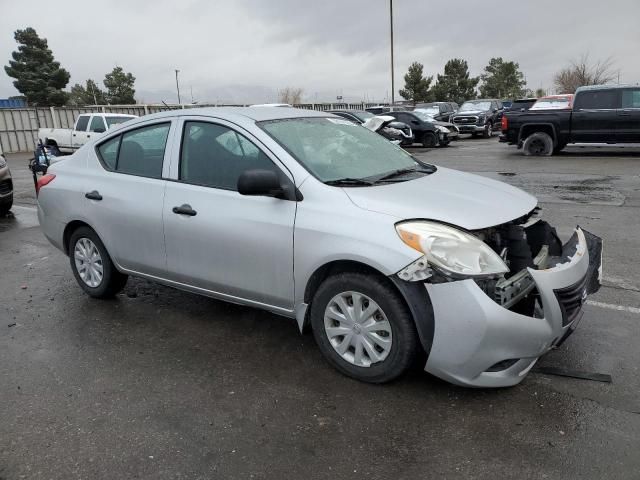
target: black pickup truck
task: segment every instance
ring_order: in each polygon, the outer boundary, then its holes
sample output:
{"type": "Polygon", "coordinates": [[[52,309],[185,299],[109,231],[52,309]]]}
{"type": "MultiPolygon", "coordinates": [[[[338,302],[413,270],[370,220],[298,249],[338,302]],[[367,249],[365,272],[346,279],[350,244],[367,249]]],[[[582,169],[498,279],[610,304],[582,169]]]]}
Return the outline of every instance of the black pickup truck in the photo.
{"type": "Polygon", "coordinates": [[[560,110],[529,110],[525,112],[506,112],[502,118],[500,141],[522,148],[525,155],[551,155],[559,152],[570,143],[593,144],[640,143],[640,86],[603,85],[577,88],[572,108],[560,110]]]}

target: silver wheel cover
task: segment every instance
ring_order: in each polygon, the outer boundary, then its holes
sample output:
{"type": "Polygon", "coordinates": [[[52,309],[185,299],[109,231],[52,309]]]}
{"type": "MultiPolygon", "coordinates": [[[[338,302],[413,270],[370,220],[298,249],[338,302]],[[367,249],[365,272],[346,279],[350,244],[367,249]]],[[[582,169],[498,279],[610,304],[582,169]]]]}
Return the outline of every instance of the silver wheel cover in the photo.
{"type": "Polygon", "coordinates": [[[324,319],[325,332],[330,343],[342,359],[353,365],[361,367],[369,367],[373,364],[384,360],[391,351],[392,343],[392,331],[391,326],[385,314],[377,303],[366,295],[352,291],[347,291],[334,296],[329,302],[325,310],[324,319]]]}
{"type": "Polygon", "coordinates": [[[76,269],[80,277],[85,284],[92,288],[96,288],[102,283],[103,277],[103,264],[101,256],[97,247],[89,238],[83,237],[76,242],[74,250],[74,257],[76,269]]]}

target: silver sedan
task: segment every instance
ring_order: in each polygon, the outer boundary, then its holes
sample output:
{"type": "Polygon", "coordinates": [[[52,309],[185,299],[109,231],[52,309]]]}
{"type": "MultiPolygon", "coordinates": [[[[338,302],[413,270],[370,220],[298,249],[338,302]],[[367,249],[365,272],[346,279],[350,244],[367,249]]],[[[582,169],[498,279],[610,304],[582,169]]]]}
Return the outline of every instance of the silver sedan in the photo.
{"type": "Polygon", "coordinates": [[[579,322],[585,297],[599,288],[602,241],[579,227],[564,245],[553,228],[541,219],[536,199],[521,190],[496,181],[424,163],[369,130],[330,114],[287,108],[262,107],[179,110],[142,117],[115,128],[50,168],[38,183],[38,214],[44,233],[53,244],[69,256],[71,269],[81,288],[92,297],[105,298],[117,295],[131,275],[212,297],[266,310],[295,319],[301,332],[310,327],[323,354],[332,365],[345,374],[367,382],[388,382],[405,372],[423,354],[428,372],[459,385],[482,387],[510,386],[520,382],[539,357],[565,340],[579,322]]]}

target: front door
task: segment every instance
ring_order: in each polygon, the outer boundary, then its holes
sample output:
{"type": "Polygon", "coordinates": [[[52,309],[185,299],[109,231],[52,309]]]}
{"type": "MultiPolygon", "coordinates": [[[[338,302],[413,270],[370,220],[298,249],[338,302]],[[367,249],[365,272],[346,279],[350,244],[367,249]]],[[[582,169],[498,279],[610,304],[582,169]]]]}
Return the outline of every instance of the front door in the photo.
{"type": "Polygon", "coordinates": [[[237,180],[241,173],[250,169],[269,169],[285,176],[285,169],[271,156],[266,154],[246,132],[241,133],[233,125],[223,121],[215,122],[194,118],[182,120],[181,146],[174,146],[173,158],[179,160],[173,173],[176,181],[167,183],[163,212],[165,232],[168,275],[171,280],[227,296],[229,300],[242,299],[287,309],[292,309],[294,294],[293,271],[293,239],[296,202],[269,197],[242,196],[237,191],[237,180]]]}
{"type": "Polygon", "coordinates": [[[573,109],[571,124],[571,141],[579,143],[615,143],[617,139],[617,132],[619,120],[618,113],[620,95],[619,90],[595,89],[583,91],[578,93],[573,109]]]}
{"type": "Polygon", "coordinates": [[[618,111],[618,131],[619,141],[623,143],[640,143],[640,87],[621,90],[621,107],[618,111]]]}
{"type": "Polygon", "coordinates": [[[87,132],[89,124],[90,115],[80,115],[77,120],[71,133],[71,144],[72,148],[77,149],[86,143],[87,139],[87,132]]]}

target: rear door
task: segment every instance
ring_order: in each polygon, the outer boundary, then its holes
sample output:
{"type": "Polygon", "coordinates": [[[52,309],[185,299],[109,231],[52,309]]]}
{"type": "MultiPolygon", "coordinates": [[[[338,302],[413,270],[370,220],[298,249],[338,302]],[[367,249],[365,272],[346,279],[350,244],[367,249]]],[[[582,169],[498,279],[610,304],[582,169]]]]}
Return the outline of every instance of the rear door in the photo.
{"type": "Polygon", "coordinates": [[[87,141],[92,138],[99,137],[102,133],[106,132],[107,129],[103,115],[93,115],[91,118],[87,135],[87,141]]]}
{"type": "Polygon", "coordinates": [[[576,97],[573,110],[571,124],[571,141],[581,143],[615,143],[618,139],[618,129],[621,117],[617,116],[620,105],[620,89],[593,89],[579,92],[576,97]]]}
{"type": "Polygon", "coordinates": [[[270,197],[240,195],[237,191],[238,176],[248,169],[268,169],[292,179],[289,173],[267,149],[247,132],[227,121],[198,117],[189,117],[180,121],[181,136],[177,135],[172,156],[171,177],[174,181],[168,182],[163,211],[166,244],[168,275],[171,280],[221,294],[231,300],[238,298],[287,309],[293,308],[294,289],[293,276],[293,239],[296,202],[270,197]]]}
{"type": "Polygon", "coordinates": [[[138,126],[98,144],[96,151],[103,170],[87,178],[84,187],[87,194],[87,216],[113,258],[125,269],[164,278],[166,272],[166,263],[162,214],[163,202],[168,171],[168,161],[164,160],[170,145],[172,121],[164,120],[138,126]]]}
{"type": "Polygon", "coordinates": [[[618,119],[618,141],[625,143],[640,143],[640,87],[622,89],[621,94],[621,108],[617,111],[618,119]]]}

